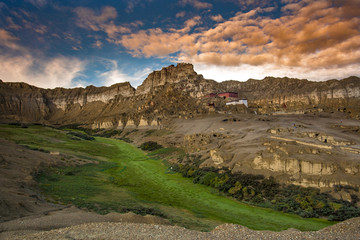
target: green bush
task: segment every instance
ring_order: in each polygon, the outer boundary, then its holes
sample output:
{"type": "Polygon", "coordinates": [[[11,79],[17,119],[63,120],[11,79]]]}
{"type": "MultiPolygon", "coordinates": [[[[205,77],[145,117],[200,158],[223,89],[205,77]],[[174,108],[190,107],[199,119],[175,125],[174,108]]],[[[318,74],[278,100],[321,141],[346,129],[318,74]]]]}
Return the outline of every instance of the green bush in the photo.
{"type": "Polygon", "coordinates": [[[329,220],[334,221],[342,221],[351,218],[360,216],[360,209],[353,206],[349,206],[343,205],[340,209],[334,212],[329,218],[329,220]]]}
{"type": "Polygon", "coordinates": [[[103,137],[108,138],[110,138],[116,135],[120,135],[122,132],[122,130],[106,130],[95,134],[95,136],[103,137]]]}
{"type": "Polygon", "coordinates": [[[150,141],[149,141],[147,142],[146,142],[140,145],[140,148],[145,151],[153,151],[164,147],[156,142],[150,141]]]}
{"type": "Polygon", "coordinates": [[[71,135],[77,137],[84,140],[88,140],[90,141],[95,140],[95,138],[86,134],[78,132],[69,132],[66,134],[71,135]]]}

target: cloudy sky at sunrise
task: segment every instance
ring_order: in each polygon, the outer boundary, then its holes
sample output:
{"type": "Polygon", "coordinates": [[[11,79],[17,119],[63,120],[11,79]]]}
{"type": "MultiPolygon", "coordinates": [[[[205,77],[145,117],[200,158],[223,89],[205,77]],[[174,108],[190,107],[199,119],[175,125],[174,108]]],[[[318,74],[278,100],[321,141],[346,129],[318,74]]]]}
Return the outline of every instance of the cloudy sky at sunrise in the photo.
{"type": "Polygon", "coordinates": [[[272,1],[252,0],[108,0],[101,1],[81,0],[74,1],[66,0],[7,0],[0,2],[0,79],[6,82],[22,81],[36,86],[48,88],[85,86],[89,85],[106,86],[119,82],[129,81],[133,86],[139,85],[151,71],[179,62],[189,62],[194,64],[195,70],[206,78],[222,81],[231,79],[245,81],[250,78],[261,79],[266,76],[304,78],[317,81],[332,79],[341,79],[352,75],[360,76],[360,0],[276,0],[272,1]]]}

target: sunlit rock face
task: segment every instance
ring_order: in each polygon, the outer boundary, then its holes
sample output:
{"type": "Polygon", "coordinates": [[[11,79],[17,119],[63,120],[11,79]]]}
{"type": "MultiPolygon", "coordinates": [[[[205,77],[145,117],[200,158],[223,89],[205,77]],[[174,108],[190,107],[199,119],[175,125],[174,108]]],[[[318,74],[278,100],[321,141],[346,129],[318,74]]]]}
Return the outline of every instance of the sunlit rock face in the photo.
{"type": "Polygon", "coordinates": [[[52,91],[48,93],[49,97],[54,104],[59,108],[65,111],[67,106],[73,104],[78,104],[82,106],[86,105],[87,103],[99,101],[99,102],[108,103],[113,100],[113,102],[116,98],[125,97],[130,97],[135,95],[135,89],[130,85],[131,84],[127,82],[113,85],[109,87],[99,87],[99,88],[92,86],[86,87],[84,90],[83,88],[69,89],[57,88],[52,91]]]}
{"type": "Polygon", "coordinates": [[[149,75],[144,81],[137,89],[136,94],[145,94],[150,92],[153,88],[167,84],[172,84],[177,83],[181,81],[189,81],[197,79],[202,79],[202,76],[197,74],[194,69],[192,64],[184,63],[180,63],[176,66],[172,65],[171,66],[162,68],[160,71],[155,71],[149,74],[149,75]]]}

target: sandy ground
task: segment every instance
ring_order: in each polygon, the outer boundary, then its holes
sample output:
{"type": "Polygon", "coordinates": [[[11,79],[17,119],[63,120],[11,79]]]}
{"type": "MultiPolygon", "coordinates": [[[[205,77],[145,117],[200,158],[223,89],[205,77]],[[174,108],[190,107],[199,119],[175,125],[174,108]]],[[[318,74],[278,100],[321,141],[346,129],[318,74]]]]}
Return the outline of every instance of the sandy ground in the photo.
{"type": "MultiPolygon", "coordinates": [[[[100,223],[108,222],[117,223],[119,222],[124,223],[168,225],[170,223],[165,219],[150,215],[142,216],[131,213],[122,214],[118,213],[110,213],[106,215],[101,215],[74,207],[69,206],[62,209],[39,213],[34,215],[16,219],[6,222],[0,223],[0,239],[24,239],[26,235],[57,229],[62,229],[68,227],[76,226],[81,224],[100,223]]],[[[90,230],[89,228],[84,234],[90,230]]],[[[32,237],[27,238],[32,240],[32,237]]]]}
{"type": "MultiPolygon", "coordinates": [[[[154,239],[158,240],[163,239],[212,239],[216,240],[225,239],[282,239],[286,240],[295,239],[336,239],[349,240],[360,239],[360,218],[355,218],[315,232],[302,232],[294,229],[290,229],[281,232],[261,231],[254,231],[239,225],[227,224],[221,225],[210,232],[199,232],[186,229],[181,227],[164,225],[139,223],[99,222],[97,221],[69,227],[56,229],[48,231],[29,231],[7,232],[0,234],[0,239],[79,239],[154,239]]],[[[51,220],[56,222],[56,218],[51,220]]],[[[66,216],[63,220],[67,220],[66,216]]],[[[88,220],[92,217],[88,216],[88,220]]]]}

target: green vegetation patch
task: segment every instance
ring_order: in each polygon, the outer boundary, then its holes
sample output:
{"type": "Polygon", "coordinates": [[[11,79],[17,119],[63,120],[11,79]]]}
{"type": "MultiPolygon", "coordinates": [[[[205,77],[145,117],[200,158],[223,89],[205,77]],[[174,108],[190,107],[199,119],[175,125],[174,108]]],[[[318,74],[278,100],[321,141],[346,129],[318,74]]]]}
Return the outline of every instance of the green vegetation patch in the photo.
{"type": "Polygon", "coordinates": [[[86,134],[79,132],[75,132],[72,131],[67,133],[69,135],[75,136],[76,138],[73,137],[72,139],[75,140],[86,140],[91,141],[95,140],[95,138],[86,134]]]}
{"type": "Polygon", "coordinates": [[[145,151],[152,151],[163,148],[162,145],[161,145],[156,142],[152,141],[147,141],[149,142],[144,142],[144,143],[140,145],[140,149],[144,150],[145,151]]]}
{"type": "Polygon", "coordinates": [[[356,205],[359,200],[356,195],[352,195],[352,201],[350,202],[333,198],[330,194],[322,193],[316,188],[305,188],[300,186],[290,185],[281,185],[275,181],[274,177],[266,178],[261,175],[246,174],[239,172],[233,173],[228,169],[219,169],[211,167],[203,168],[199,168],[196,162],[192,165],[175,164],[170,167],[173,171],[181,173],[183,177],[192,178],[194,183],[202,184],[217,189],[226,195],[231,196],[240,201],[245,201],[258,206],[267,207],[281,212],[296,214],[304,218],[319,217],[326,217],[330,220],[335,221],[340,221],[360,216],[360,210],[356,205]]]}
{"type": "MultiPolygon", "coordinates": [[[[98,164],[89,164],[78,167],[55,168],[47,169],[40,174],[37,178],[43,191],[52,201],[60,203],[70,203],[82,208],[86,208],[104,214],[112,211],[123,212],[130,211],[141,214],[151,214],[168,218],[172,223],[192,229],[207,231],[222,223],[232,223],[244,225],[252,229],[278,231],[290,228],[295,228],[306,231],[311,230],[317,230],[333,224],[329,221],[318,219],[305,219],[295,215],[287,214],[272,210],[248,205],[226,196],[221,192],[211,187],[193,183],[192,179],[182,177],[180,173],[169,173],[168,168],[161,160],[152,159],[139,149],[122,141],[114,139],[97,138],[93,141],[80,141],[74,140],[63,131],[39,126],[31,126],[25,129],[20,127],[0,125],[0,133],[2,137],[25,145],[29,145],[44,149],[57,149],[61,152],[72,153],[82,156],[102,157],[98,164]]],[[[212,176],[201,179],[206,183],[212,176]]],[[[219,179],[219,184],[223,180],[219,179]]]]}

